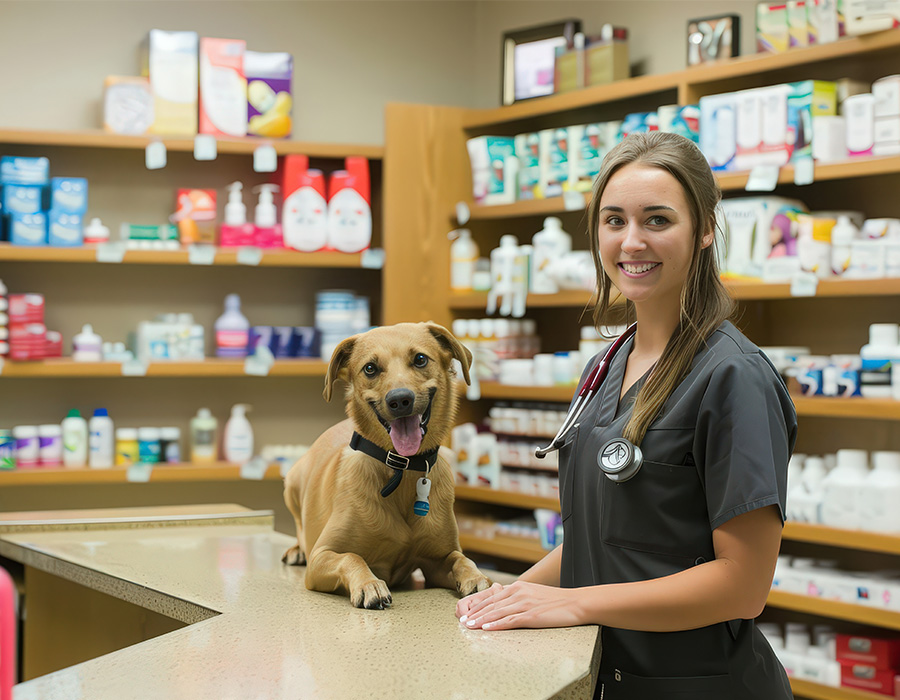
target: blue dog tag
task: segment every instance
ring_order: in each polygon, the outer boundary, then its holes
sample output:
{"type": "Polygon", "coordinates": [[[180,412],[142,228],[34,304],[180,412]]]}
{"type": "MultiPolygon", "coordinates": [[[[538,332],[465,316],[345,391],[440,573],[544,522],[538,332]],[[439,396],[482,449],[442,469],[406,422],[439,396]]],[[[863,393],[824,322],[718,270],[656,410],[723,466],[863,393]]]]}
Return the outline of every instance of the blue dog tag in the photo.
{"type": "Polygon", "coordinates": [[[430,508],[428,498],[430,491],[431,481],[424,476],[416,482],[417,498],[414,504],[414,514],[421,516],[426,516],[430,508]]]}

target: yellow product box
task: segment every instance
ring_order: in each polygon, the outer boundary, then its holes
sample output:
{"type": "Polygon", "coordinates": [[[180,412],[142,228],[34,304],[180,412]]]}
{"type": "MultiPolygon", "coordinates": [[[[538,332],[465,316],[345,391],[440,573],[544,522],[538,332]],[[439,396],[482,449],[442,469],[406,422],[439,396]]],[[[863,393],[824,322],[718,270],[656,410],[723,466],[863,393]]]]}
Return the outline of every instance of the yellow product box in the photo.
{"type": "Polygon", "coordinates": [[[184,31],[168,31],[153,29],[148,34],[142,46],[142,75],[149,78],[154,104],[154,120],[149,132],[155,134],[173,136],[195,136],[198,129],[198,60],[199,40],[196,32],[184,31]]]}
{"type": "MultiPolygon", "coordinates": [[[[628,78],[630,74],[628,45],[626,40],[612,39],[590,40],[585,49],[585,85],[590,86],[605,84],[628,78]]],[[[624,32],[626,30],[615,30],[624,32]]]]}
{"type": "Polygon", "coordinates": [[[772,3],[765,2],[757,4],[756,19],[757,52],[780,53],[788,50],[790,43],[790,36],[788,14],[788,7],[786,3],[772,3]]]}

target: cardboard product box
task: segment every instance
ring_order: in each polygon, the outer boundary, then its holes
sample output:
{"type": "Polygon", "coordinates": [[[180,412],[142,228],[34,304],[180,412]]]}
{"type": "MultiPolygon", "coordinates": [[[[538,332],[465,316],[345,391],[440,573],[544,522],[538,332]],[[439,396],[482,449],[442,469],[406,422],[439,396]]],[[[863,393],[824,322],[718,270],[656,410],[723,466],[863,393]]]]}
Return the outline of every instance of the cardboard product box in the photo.
{"type": "Polygon", "coordinates": [[[838,634],[836,640],[836,659],[843,664],[860,664],[870,666],[882,670],[900,668],[900,638],[888,638],[872,637],[860,635],[838,634]]]}
{"type": "Polygon", "coordinates": [[[149,130],[153,134],[176,136],[193,136],[197,134],[198,122],[198,60],[199,39],[196,32],[187,31],[175,32],[153,29],[148,34],[142,46],[142,76],[148,77],[153,95],[153,123],[149,130]]]}
{"type": "Polygon", "coordinates": [[[248,120],[247,82],[244,71],[244,55],[247,43],[243,40],[221,39],[204,37],[200,39],[199,52],[199,132],[220,137],[242,137],[247,135],[248,120]]]}
{"type": "Polygon", "coordinates": [[[135,76],[108,76],[104,82],[103,113],[103,127],[106,132],[129,135],[145,135],[149,132],[154,122],[154,98],[149,79],[145,77],[135,76]]]}
{"type": "Polygon", "coordinates": [[[844,0],[843,7],[845,30],[848,35],[858,35],[892,29],[900,26],[900,0],[844,0]]]}
{"type": "Polygon", "coordinates": [[[247,83],[248,115],[248,133],[257,136],[277,138],[289,138],[292,130],[292,109],[293,105],[292,86],[293,61],[291,54],[282,52],[262,52],[246,51],[244,55],[244,67],[247,83]]]}
{"type": "Polygon", "coordinates": [[[620,28],[611,28],[605,36],[588,38],[585,49],[585,85],[590,86],[605,84],[630,77],[629,56],[627,38],[627,30],[620,28]]]}
{"type": "Polygon", "coordinates": [[[570,50],[563,46],[555,48],[554,79],[554,93],[564,93],[580,89],[585,86],[584,77],[584,50],[577,48],[570,50]]]}
{"type": "Polygon", "coordinates": [[[736,93],[726,93],[701,97],[699,101],[700,113],[700,147],[714,171],[726,171],[735,169],[734,161],[737,146],[736,137],[736,93]]]}
{"type": "Polygon", "coordinates": [[[790,43],[790,34],[787,3],[777,3],[761,2],[757,4],[756,13],[756,36],[758,53],[780,53],[788,50],[790,43]]]}
{"type": "Polygon", "coordinates": [[[839,0],[806,0],[808,39],[809,45],[828,43],[835,41],[839,38],[839,17],[838,10],[839,0]]]}
{"type": "Polygon", "coordinates": [[[790,150],[788,144],[788,99],[791,89],[789,85],[782,84],[736,92],[736,146],[735,169],[748,170],[758,165],[784,165],[790,160],[790,150]]]}
{"type": "Polygon", "coordinates": [[[813,121],[818,116],[837,116],[837,87],[834,82],[822,81],[803,81],[790,84],[790,91],[787,98],[787,130],[786,139],[791,161],[812,156],[814,132],[813,121]]]}
{"type": "Polygon", "coordinates": [[[537,132],[518,134],[515,138],[515,154],[518,161],[518,180],[517,199],[524,200],[534,199],[543,197],[540,184],[539,136],[537,132]]]}
{"type": "Polygon", "coordinates": [[[841,662],[841,687],[855,688],[892,697],[894,696],[895,672],[891,670],[884,670],[861,664],[847,663],[841,662]]]}
{"type": "Polygon", "coordinates": [[[807,16],[807,0],[787,0],[787,10],[789,30],[789,48],[800,48],[808,46],[810,42],[810,34],[807,16]]]}

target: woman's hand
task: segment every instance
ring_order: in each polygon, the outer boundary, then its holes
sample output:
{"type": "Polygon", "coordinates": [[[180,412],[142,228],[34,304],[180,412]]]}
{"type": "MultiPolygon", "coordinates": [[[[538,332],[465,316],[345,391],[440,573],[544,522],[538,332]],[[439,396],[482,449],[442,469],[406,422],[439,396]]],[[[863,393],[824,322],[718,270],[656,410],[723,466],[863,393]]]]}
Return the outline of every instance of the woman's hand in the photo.
{"type": "Polygon", "coordinates": [[[543,628],[576,626],[584,624],[581,618],[581,607],[575,590],[518,581],[507,586],[495,583],[492,587],[461,600],[457,606],[457,615],[465,626],[471,629],[500,630],[519,628],[543,628]]]}

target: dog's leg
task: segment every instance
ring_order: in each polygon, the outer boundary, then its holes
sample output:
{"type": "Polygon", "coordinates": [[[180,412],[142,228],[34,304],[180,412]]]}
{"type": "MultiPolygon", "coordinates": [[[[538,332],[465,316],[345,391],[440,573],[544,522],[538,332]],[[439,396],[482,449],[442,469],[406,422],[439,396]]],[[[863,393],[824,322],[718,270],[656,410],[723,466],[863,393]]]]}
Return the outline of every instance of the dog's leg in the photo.
{"type": "Polygon", "coordinates": [[[302,526],[299,517],[294,516],[298,544],[291,547],[286,551],[282,558],[282,562],[288,565],[297,566],[301,566],[306,564],[306,556],[303,545],[302,530],[302,526]]]}
{"type": "Polygon", "coordinates": [[[296,533],[298,544],[289,548],[282,557],[282,562],[288,565],[303,566],[306,562],[306,557],[302,534],[301,506],[297,496],[300,486],[296,483],[300,473],[295,474],[293,467],[285,482],[284,497],[285,503],[292,515],[296,526],[296,533]]]}
{"type": "Polygon", "coordinates": [[[392,596],[386,583],[375,576],[366,563],[359,555],[352,553],[337,553],[329,550],[315,549],[310,557],[305,579],[307,589],[325,592],[334,592],[342,588],[348,592],[352,603],[355,607],[380,610],[390,606],[392,602],[392,596]]]}
{"type": "Polygon", "coordinates": [[[451,589],[455,588],[463,597],[490,587],[492,583],[491,579],[483,575],[471,560],[466,557],[459,551],[453,551],[446,558],[428,563],[422,566],[427,585],[451,589]]]}

